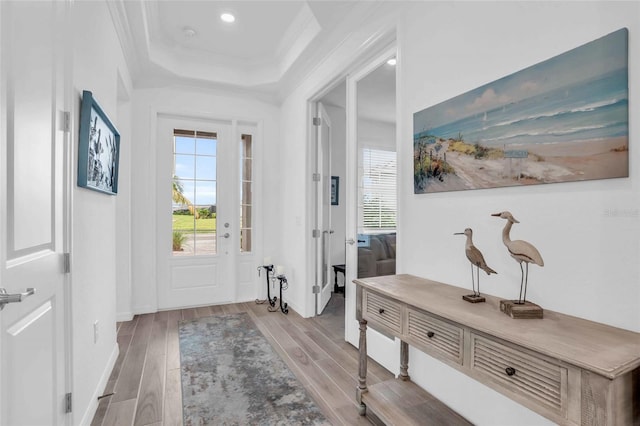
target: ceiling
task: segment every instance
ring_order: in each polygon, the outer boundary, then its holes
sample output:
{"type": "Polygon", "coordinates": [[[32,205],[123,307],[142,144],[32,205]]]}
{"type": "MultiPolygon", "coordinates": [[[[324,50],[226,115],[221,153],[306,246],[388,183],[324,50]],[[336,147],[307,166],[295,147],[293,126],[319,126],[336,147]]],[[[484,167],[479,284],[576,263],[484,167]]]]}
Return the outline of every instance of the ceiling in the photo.
{"type": "Polygon", "coordinates": [[[178,84],[223,88],[276,98],[288,87],[301,79],[372,14],[381,2],[349,0],[345,1],[310,0],[264,1],[110,0],[108,4],[136,87],[159,87],[178,84]],[[225,23],[219,18],[222,12],[232,12],[237,20],[231,24],[225,23]]]}

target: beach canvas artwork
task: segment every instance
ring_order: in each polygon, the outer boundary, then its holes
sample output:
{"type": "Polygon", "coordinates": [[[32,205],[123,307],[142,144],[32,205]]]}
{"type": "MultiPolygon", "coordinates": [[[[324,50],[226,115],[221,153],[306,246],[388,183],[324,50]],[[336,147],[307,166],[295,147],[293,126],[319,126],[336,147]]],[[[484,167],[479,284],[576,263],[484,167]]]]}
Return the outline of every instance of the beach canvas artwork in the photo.
{"type": "Polygon", "coordinates": [[[414,193],[424,193],[627,177],[629,172],[628,149],[628,30],[622,29],[606,36],[414,114],[414,193]]]}

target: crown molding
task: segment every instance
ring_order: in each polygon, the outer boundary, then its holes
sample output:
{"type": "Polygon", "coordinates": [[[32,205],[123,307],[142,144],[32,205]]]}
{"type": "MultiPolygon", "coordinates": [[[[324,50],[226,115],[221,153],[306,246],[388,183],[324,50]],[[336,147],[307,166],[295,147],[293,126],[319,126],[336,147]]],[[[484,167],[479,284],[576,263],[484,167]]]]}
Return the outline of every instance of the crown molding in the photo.
{"type": "Polygon", "coordinates": [[[129,72],[133,78],[141,73],[141,66],[139,53],[137,50],[134,36],[131,31],[131,26],[125,4],[126,0],[112,0],[106,2],[109,11],[111,16],[115,31],[118,37],[129,72]]]}

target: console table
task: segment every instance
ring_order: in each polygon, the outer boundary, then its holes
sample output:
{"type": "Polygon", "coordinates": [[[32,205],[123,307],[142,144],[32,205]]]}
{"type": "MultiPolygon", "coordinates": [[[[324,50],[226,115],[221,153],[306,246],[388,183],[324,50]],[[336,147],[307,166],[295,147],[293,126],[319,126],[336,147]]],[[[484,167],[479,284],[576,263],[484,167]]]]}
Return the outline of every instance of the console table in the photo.
{"type": "Polygon", "coordinates": [[[462,300],[465,289],[409,275],[394,275],[353,280],[356,285],[356,315],[360,325],[360,356],[357,395],[361,415],[369,414],[387,424],[407,424],[414,417],[424,419],[425,412],[448,416],[446,422],[461,424],[464,420],[432,397],[431,403],[423,402],[409,408],[389,403],[388,393],[419,392],[428,400],[429,395],[410,381],[408,373],[408,348],[409,344],[490,387],[558,424],[569,425],[640,425],[640,334],[547,310],[543,319],[513,319],[499,311],[499,298],[486,296],[486,303],[470,304],[462,300]],[[399,338],[401,342],[400,378],[368,387],[366,383],[367,363],[366,330],[368,325],[399,338]],[[387,391],[394,386],[394,392],[387,391]]]}

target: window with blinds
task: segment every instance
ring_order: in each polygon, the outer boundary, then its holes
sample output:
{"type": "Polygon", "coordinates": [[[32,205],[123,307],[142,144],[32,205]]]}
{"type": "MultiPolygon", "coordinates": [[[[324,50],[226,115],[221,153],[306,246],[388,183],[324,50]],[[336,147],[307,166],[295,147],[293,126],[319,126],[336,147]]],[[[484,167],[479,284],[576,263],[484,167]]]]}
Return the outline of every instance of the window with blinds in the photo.
{"type": "Polygon", "coordinates": [[[366,148],[362,150],[362,165],[363,169],[361,183],[362,216],[361,221],[364,231],[395,230],[396,226],[397,196],[396,191],[397,168],[396,153],[392,151],[366,148]]]}

